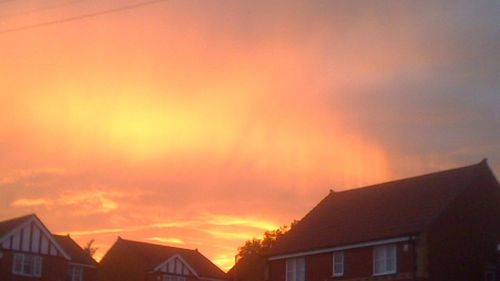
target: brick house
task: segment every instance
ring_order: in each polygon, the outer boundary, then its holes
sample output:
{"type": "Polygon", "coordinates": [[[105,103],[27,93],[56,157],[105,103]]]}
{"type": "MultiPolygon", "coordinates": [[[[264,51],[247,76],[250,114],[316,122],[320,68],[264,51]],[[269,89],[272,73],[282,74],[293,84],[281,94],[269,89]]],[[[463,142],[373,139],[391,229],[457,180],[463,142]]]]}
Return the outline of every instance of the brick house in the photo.
{"type": "Polygon", "coordinates": [[[291,230],[278,241],[268,257],[268,279],[272,281],[399,280],[417,280],[490,281],[499,280],[500,256],[500,185],[485,160],[478,164],[346,191],[331,192],[316,206],[291,230]]]}
{"type": "Polygon", "coordinates": [[[128,240],[123,239],[119,237],[102,259],[100,263],[100,272],[99,276],[101,281],[222,281],[227,280],[226,274],[197,250],[193,250],[128,240]]]}
{"type": "Polygon", "coordinates": [[[52,235],[36,215],[33,214],[0,222],[0,280],[3,281],[81,281],[95,281],[97,277],[97,263],[85,252],[68,236],[52,235]]]}

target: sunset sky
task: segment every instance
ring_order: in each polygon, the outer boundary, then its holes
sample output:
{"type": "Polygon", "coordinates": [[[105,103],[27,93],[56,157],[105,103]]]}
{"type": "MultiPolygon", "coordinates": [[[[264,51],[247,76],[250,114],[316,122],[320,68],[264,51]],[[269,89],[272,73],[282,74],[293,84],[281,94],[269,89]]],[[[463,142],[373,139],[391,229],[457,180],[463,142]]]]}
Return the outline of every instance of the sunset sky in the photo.
{"type": "Polygon", "coordinates": [[[0,0],[0,220],[35,212],[53,233],[69,233],[81,245],[95,237],[99,260],[117,237],[189,248],[197,248],[225,271],[233,265],[237,247],[252,237],[260,237],[263,232],[301,218],[332,189],[341,190],[474,163],[486,158],[498,176],[500,165],[500,1],[288,1],[190,0],[150,1],[0,0]],[[71,18],[134,5],[131,9],[65,22],[71,18]],[[60,23],[30,28],[34,25],[55,21],[60,23]]]}

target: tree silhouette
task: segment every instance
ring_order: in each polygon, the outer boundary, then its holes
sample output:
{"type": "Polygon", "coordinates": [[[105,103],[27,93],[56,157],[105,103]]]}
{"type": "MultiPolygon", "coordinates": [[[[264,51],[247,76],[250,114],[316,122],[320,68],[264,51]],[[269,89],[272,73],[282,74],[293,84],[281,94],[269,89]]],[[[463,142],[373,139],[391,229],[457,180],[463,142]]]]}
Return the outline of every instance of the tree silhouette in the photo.
{"type": "Polygon", "coordinates": [[[238,248],[238,253],[236,257],[236,265],[227,273],[233,281],[261,281],[266,280],[266,266],[267,262],[265,256],[269,251],[282,236],[296,225],[297,221],[295,220],[289,225],[291,226],[284,225],[274,230],[266,231],[264,234],[262,239],[255,238],[246,241],[244,245],[238,248]]]}
{"type": "Polygon", "coordinates": [[[281,226],[277,229],[268,231],[265,232],[262,239],[255,238],[246,241],[244,245],[238,248],[237,260],[251,255],[260,255],[260,256],[264,255],[275,245],[276,241],[280,238],[287,232],[295,226],[298,221],[294,220],[289,226],[285,225],[281,226]]]}
{"type": "Polygon", "coordinates": [[[93,246],[95,239],[92,238],[83,248],[83,251],[90,255],[92,257],[93,257],[98,249],[98,247],[93,246]]]}

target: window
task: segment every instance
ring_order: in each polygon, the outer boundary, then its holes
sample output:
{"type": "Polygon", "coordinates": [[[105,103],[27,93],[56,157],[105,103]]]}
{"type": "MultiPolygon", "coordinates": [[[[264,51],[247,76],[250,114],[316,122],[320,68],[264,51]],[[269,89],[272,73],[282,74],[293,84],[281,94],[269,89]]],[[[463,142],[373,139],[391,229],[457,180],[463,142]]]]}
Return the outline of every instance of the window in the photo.
{"type": "Polygon", "coordinates": [[[303,258],[296,258],[294,259],[288,259],[286,262],[286,281],[305,281],[305,259],[303,258]]]}
{"type": "Polygon", "coordinates": [[[39,277],[41,276],[42,262],[42,257],[32,255],[15,253],[17,254],[14,254],[13,273],[19,275],[32,276],[39,277]]]}
{"type": "Polygon", "coordinates": [[[373,269],[374,275],[380,275],[396,273],[397,271],[397,249],[395,244],[389,244],[391,245],[386,245],[374,247],[373,254],[373,269]]]}
{"type": "Polygon", "coordinates": [[[83,267],[81,266],[72,266],[71,271],[71,281],[82,281],[83,279],[83,267]]]}
{"type": "Polygon", "coordinates": [[[170,275],[167,275],[163,276],[163,281],[186,281],[186,278],[181,276],[174,276],[170,275]]]}
{"type": "Polygon", "coordinates": [[[344,272],[344,252],[334,252],[333,255],[333,276],[343,276],[344,272]]]}
{"type": "Polygon", "coordinates": [[[496,279],[495,272],[493,271],[486,271],[485,274],[485,281],[495,281],[496,279]]]}

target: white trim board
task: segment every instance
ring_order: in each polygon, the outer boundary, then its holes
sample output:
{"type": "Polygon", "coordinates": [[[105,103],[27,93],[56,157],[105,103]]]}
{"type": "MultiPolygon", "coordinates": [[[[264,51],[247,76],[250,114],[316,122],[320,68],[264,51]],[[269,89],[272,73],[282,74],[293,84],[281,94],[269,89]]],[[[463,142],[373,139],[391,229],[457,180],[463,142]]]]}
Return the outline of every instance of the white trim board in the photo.
{"type": "Polygon", "coordinates": [[[179,255],[181,254],[175,254],[166,260],[155,267],[153,271],[158,272],[162,272],[161,269],[163,267],[169,263],[171,261],[176,259],[177,258],[181,261],[194,276],[199,278],[199,276],[195,270],[179,255]]]}
{"type": "MultiPolygon", "coordinates": [[[[61,254],[65,258],[68,260],[71,260],[71,258],[59,244],[54,238],[50,232],[43,224],[36,215],[32,215],[32,216],[22,223],[0,238],[0,245],[14,234],[32,223],[34,223],[38,228],[52,244],[61,254]]],[[[20,249],[17,251],[24,252],[30,252],[32,249],[24,250],[20,249]]],[[[49,255],[53,255],[50,252],[49,250],[49,255]]],[[[42,235],[42,233],[39,234],[42,235]]]]}
{"type": "Polygon", "coordinates": [[[408,241],[413,237],[409,236],[402,236],[404,237],[399,237],[381,240],[377,240],[358,243],[345,245],[341,246],[327,248],[315,250],[299,252],[295,253],[272,256],[267,259],[270,260],[277,260],[312,255],[337,251],[366,247],[386,244],[399,242],[408,241]]]}

